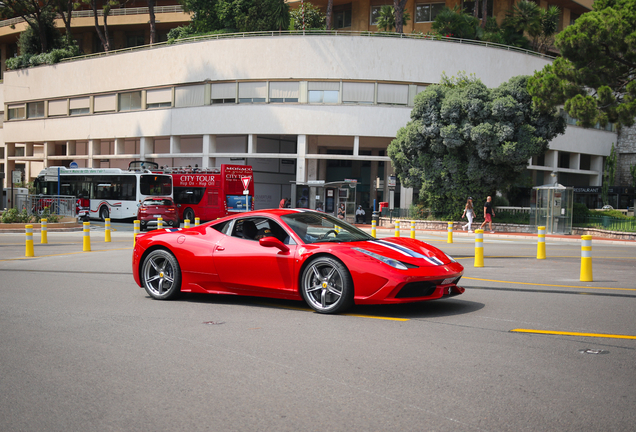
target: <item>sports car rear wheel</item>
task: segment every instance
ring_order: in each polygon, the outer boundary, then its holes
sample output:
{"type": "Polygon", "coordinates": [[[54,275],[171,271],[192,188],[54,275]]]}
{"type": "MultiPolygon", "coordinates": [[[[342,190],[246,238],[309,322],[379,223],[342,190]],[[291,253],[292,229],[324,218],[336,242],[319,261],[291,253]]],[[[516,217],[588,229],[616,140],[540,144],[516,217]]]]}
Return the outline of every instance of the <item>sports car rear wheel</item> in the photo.
{"type": "Polygon", "coordinates": [[[328,257],[319,257],[309,263],[303,272],[301,280],[301,291],[305,300],[311,308],[320,313],[336,313],[341,312],[350,307],[353,303],[353,284],[350,273],[344,265],[336,259],[328,257]]]}
{"type": "Polygon", "coordinates": [[[181,271],[177,259],[168,251],[162,249],[158,249],[149,253],[143,261],[141,279],[143,285],[147,293],[152,297],[156,299],[165,300],[174,298],[180,293],[181,277],[181,271]]]}

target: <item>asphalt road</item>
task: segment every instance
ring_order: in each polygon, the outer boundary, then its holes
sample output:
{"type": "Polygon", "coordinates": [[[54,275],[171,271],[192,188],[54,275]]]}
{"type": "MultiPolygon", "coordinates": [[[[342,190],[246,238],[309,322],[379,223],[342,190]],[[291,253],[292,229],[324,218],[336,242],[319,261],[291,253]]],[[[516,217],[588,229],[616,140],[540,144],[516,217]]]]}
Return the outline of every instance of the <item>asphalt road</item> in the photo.
{"type": "MultiPolygon", "coordinates": [[[[636,422],[636,243],[593,242],[593,282],[579,282],[580,242],[547,239],[547,260],[537,260],[535,239],[485,234],[485,268],[473,268],[474,238],[459,232],[448,245],[445,233],[421,233],[417,235],[458,259],[465,267],[463,296],[413,305],[356,307],[344,315],[330,316],[313,313],[302,303],[243,297],[188,295],[170,302],[152,301],[131,277],[132,234],[123,228],[112,233],[112,243],[103,242],[103,229],[95,226],[91,233],[91,252],[82,252],[82,232],[48,234],[49,244],[39,245],[39,234],[35,234],[35,258],[24,258],[24,234],[0,234],[0,431],[523,431],[632,431],[636,422]]],[[[380,237],[393,233],[379,230],[380,237]]]]}

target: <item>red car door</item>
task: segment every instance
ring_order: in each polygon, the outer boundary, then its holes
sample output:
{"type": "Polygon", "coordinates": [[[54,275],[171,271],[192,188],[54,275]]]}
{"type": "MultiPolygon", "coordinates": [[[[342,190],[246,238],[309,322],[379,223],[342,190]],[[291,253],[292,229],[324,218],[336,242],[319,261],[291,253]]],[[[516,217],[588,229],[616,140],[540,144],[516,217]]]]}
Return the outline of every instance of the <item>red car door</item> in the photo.
{"type": "Polygon", "coordinates": [[[221,283],[233,291],[241,291],[247,294],[256,295],[260,292],[267,295],[291,298],[299,298],[298,292],[294,293],[296,279],[295,257],[297,245],[288,245],[290,250],[286,252],[274,247],[265,247],[260,245],[259,241],[227,236],[223,236],[216,244],[213,254],[214,264],[218,272],[221,283]]]}

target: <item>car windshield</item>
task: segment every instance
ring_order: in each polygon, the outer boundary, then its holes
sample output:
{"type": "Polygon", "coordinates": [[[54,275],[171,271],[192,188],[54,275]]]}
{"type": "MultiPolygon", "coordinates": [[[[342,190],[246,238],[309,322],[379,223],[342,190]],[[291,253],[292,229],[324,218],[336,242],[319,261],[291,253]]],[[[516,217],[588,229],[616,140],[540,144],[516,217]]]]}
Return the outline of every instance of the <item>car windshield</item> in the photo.
{"type": "Polygon", "coordinates": [[[370,235],[349,224],[330,215],[314,212],[298,212],[285,215],[281,217],[284,222],[306,243],[335,242],[349,242],[370,240],[374,239],[370,235]]]}
{"type": "Polygon", "coordinates": [[[174,205],[172,201],[173,200],[165,199],[152,199],[148,200],[145,200],[142,205],[146,206],[157,205],[172,206],[174,205]]]}

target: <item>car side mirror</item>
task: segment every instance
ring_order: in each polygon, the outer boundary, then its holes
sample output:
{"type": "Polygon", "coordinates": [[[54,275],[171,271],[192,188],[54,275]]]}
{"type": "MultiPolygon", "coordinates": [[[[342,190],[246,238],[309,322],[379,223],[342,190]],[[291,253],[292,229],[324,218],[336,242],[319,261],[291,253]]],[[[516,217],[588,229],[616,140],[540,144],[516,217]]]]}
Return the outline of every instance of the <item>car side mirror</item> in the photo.
{"type": "Polygon", "coordinates": [[[261,246],[268,247],[273,247],[277,248],[283,252],[287,252],[290,250],[288,246],[282,243],[281,241],[274,237],[266,237],[259,239],[259,243],[261,246]]]}

